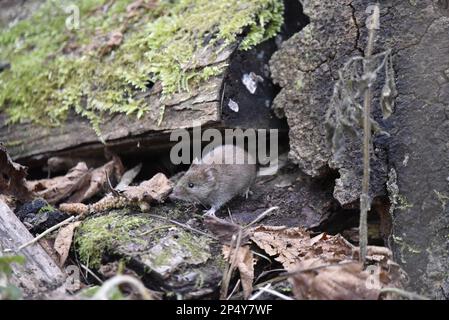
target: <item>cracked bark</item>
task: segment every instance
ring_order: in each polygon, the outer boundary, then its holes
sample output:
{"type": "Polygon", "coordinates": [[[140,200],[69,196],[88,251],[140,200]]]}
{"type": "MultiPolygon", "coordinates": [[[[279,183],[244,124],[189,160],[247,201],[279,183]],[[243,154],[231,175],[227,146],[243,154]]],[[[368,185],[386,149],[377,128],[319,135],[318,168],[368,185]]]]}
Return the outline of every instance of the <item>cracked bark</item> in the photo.
{"type": "MultiPolygon", "coordinates": [[[[400,203],[393,210],[393,226],[390,242],[396,257],[410,276],[410,289],[438,298],[449,297],[449,240],[447,236],[449,229],[449,206],[441,201],[441,195],[449,196],[449,86],[448,82],[449,58],[449,12],[431,0],[415,1],[382,1],[379,36],[375,46],[375,53],[391,48],[394,54],[394,65],[398,95],[396,99],[396,112],[386,121],[382,121],[379,110],[373,115],[390,134],[391,138],[377,137],[374,141],[374,155],[371,162],[371,181],[370,192],[372,197],[386,195],[385,185],[388,170],[396,169],[400,203]]],[[[335,168],[340,174],[340,178],[336,180],[334,196],[341,204],[346,206],[356,203],[360,195],[361,183],[361,151],[360,141],[348,138],[345,158],[337,163],[330,160],[331,152],[324,140],[324,114],[331,97],[337,71],[349,57],[360,54],[360,48],[366,47],[367,33],[365,26],[368,2],[362,0],[325,2],[317,0],[302,0],[305,14],[310,17],[310,24],[284,44],[271,60],[272,77],[283,89],[274,102],[279,114],[285,113],[290,127],[291,159],[296,162],[303,171],[312,176],[319,176],[329,167],[335,168]]],[[[378,102],[376,97],[372,104],[377,108],[378,102]]]]}

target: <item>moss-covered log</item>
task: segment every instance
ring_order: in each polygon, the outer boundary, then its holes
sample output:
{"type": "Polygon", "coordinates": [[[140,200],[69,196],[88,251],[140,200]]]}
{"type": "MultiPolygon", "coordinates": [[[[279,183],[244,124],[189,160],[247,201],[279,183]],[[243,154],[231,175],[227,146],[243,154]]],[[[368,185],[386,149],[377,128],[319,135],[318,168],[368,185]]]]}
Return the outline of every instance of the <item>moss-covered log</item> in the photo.
{"type": "Polygon", "coordinates": [[[293,0],[286,1],[297,13],[292,22],[284,23],[284,0],[212,1],[203,0],[134,2],[130,0],[104,1],[78,0],[75,7],[48,0],[33,15],[6,29],[0,36],[0,60],[11,65],[0,73],[0,140],[4,141],[12,157],[17,160],[26,160],[80,147],[98,152],[102,147],[101,142],[111,146],[133,144],[144,138],[150,139],[152,147],[161,142],[159,138],[172,130],[206,124],[260,128],[278,128],[284,125],[271,114],[270,105],[277,91],[269,79],[266,66],[268,60],[277,47],[274,37],[287,37],[300,28],[304,21],[301,15],[299,4],[293,0]],[[250,92],[242,81],[244,75],[254,77],[257,92],[250,92]],[[79,11],[79,24],[72,20],[71,10],[79,11]],[[238,110],[229,107],[231,100],[239,105],[238,110]]]}

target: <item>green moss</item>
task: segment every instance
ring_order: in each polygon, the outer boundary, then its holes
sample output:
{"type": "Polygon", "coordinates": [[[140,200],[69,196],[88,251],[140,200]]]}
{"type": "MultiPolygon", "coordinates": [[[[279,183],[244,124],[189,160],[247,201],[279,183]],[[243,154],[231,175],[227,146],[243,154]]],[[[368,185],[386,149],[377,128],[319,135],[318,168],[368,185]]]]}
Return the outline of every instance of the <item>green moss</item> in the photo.
{"type": "Polygon", "coordinates": [[[239,36],[247,30],[247,34],[240,44],[240,49],[246,50],[261,42],[274,36],[280,29],[282,23],[283,5],[282,0],[174,0],[158,0],[154,9],[139,8],[133,17],[128,16],[127,7],[133,0],[115,0],[106,12],[100,8],[107,0],[83,0],[73,1],[80,9],[80,29],[68,30],[65,26],[67,15],[58,1],[48,0],[34,16],[15,25],[0,35],[0,61],[10,61],[11,69],[0,73],[0,111],[6,111],[11,123],[31,120],[41,124],[57,126],[63,122],[71,110],[88,119],[98,132],[102,117],[105,113],[121,113],[142,117],[149,108],[142,99],[137,98],[139,92],[146,91],[149,83],[161,81],[164,98],[176,92],[185,91],[222,72],[226,65],[213,63],[217,54],[230,44],[236,42],[239,36]],[[107,44],[110,33],[118,30],[123,33],[123,42],[109,53],[107,44]],[[216,55],[204,54],[208,49],[216,55]]]}
{"type": "Polygon", "coordinates": [[[40,210],[36,213],[38,214],[42,214],[48,212],[54,212],[56,210],[52,205],[48,204],[47,205],[39,209],[40,210]]]}
{"type": "Polygon", "coordinates": [[[184,248],[187,249],[190,254],[190,259],[194,261],[200,261],[205,259],[209,254],[208,250],[205,251],[205,248],[208,248],[210,241],[208,238],[202,237],[201,238],[193,235],[190,232],[184,231],[180,232],[178,240],[179,244],[184,248]]]}
{"type": "Polygon", "coordinates": [[[103,253],[110,249],[112,245],[118,242],[125,242],[131,240],[130,231],[134,230],[149,221],[139,216],[125,215],[125,212],[113,212],[107,215],[86,220],[77,231],[75,239],[75,244],[77,245],[80,258],[83,262],[94,268],[99,267],[103,253]]]}
{"type": "Polygon", "coordinates": [[[167,250],[162,251],[156,256],[154,257],[153,262],[154,266],[158,267],[160,266],[164,266],[169,264],[173,255],[173,253],[170,248],[165,249],[167,250]]]}

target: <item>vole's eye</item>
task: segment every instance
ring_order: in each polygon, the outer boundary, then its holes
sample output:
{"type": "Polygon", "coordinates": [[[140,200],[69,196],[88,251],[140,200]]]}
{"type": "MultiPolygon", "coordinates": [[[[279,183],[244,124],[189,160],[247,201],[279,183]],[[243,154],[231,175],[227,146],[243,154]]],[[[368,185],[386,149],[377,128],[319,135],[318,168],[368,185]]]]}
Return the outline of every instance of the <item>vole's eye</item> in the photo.
{"type": "Polygon", "coordinates": [[[194,184],[193,183],[189,183],[188,186],[189,188],[193,188],[194,186],[194,184]]]}

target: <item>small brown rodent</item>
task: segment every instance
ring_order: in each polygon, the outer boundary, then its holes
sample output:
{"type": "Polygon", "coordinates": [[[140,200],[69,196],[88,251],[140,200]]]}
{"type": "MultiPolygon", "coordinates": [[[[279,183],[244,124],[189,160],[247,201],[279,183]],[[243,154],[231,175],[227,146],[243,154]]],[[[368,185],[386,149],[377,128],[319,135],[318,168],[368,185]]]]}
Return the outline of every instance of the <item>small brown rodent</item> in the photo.
{"type": "Polygon", "coordinates": [[[214,215],[217,210],[237,195],[243,195],[247,194],[257,175],[257,168],[254,158],[242,148],[234,145],[222,145],[215,148],[203,156],[200,161],[194,161],[187,172],[178,182],[174,188],[170,198],[199,203],[210,208],[206,213],[208,215],[214,215]]]}

